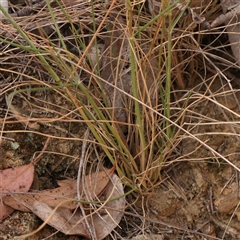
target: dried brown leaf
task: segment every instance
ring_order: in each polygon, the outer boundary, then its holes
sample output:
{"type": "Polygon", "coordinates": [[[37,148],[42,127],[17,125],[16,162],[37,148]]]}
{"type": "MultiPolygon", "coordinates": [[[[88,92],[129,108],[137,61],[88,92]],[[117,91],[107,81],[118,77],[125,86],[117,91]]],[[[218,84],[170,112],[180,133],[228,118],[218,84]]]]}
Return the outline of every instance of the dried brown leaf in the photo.
{"type": "Polygon", "coordinates": [[[9,206],[5,205],[4,203],[0,202],[0,222],[4,219],[9,215],[12,213],[13,213],[14,209],[9,206]]]}
{"type": "Polygon", "coordinates": [[[222,14],[215,19],[212,23],[211,26],[212,28],[220,25],[224,23],[226,27],[229,39],[229,40],[234,57],[238,65],[240,65],[240,45],[239,41],[240,25],[240,16],[239,18],[240,10],[240,5],[239,1],[233,0],[223,0],[221,4],[223,11],[224,14],[222,14]]]}
{"type": "Polygon", "coordinates": [[[114,172],[115,168],[115,166],[111,167],[113,168],[91,174],[85,177],[83,182],[80,185],[80,192],[83,192],[83,198],[90,201],[95,199],[95,198],[100,196],[101,194],[105,189],[114,172]]]}
{"type": "Polygon", "coordinates": [[[0,197],[3,197],[12,192],[28,192],[32,184],[34,175],[34,167],[32,163],[30,163],[30,164],[13,168],[7,169],[0,171],[0,197]]]}
{"type": "MultiPolygon", "coordinates": [[[[125,205],[125,200],[123,187],[121,183],[119,178],[114,174],[110,181],[105,189],[104,196],[107,203],[102,206],[98,211],[98,209],[92,214],[87,216],[87,220],[91,228],[91,231],[95,231],[95,235],[96,239],[100,240],[104,238],[111,233],[114,228],[118,225],[124,213],[125,205]]],[[[33,212],[44,221],[44,224],[38,228],[35,232],[39,230],[46,224],[48,224],[58,230],[68,235],[79,235],[84,236],[90,238],[90,235],[86,229],[85,221],[79,210],[75,211],[72,213],[70,209],[60,207],[56,209],[53,209],[43,202],[35,201],[31,207],[31,211],[33,212]]],[[[31,235],[29,234],[20,237],[26,237],[31,235]]]]}
{"type": "Polygon", "coordinates": [[[53,227],[57,230],[62,232],[65,233],[70,232],[67,234],[72,235],[79,235],[87,237],[89,237],[82,223],[80,223],[73,228],[72,221],[79,221],[82,217],[78,212],[77,216],[72,214],[69,209],[63,208],[58,208],[53,214],[53,209],[46,204],[41,202],[36,201],[32,204],[34,205],[31,208],[32,212],[34,213],[40,218],[44,221],[47,221],[47,224],[53,227]]]}
{"type": "Polygon", "coordinates": [[[233,55],[238,65],[240,65],[240,44],[239,40],[240,28],[240,18],[239,16],[235,16],[233,19],[234,22],[228,23],[231,24],[235,22],[235,24],[231,26],[229,26],[227,27],[227,31],[230,44],[231,44],[231,48],[233,53],[233,55]]]}
{"type": "MultiPolygon", "coordinates": [[[[30,193],[26,194],[22,193],[11,194],[10,196],[6,196],[4,199],[4,204],[8,205],[17,210],[28,212],[29,212],[31,208],[30,208],[34,203],[36,201],[43,202],[50,206],[50,207],[54,207],[58,205],[61,202],[65,200],[73,200],[76,194],[76,189],[74,189],[74,185],[71,186],[66,186],[53,189],[45,190],[35,193],[30,193]]],[[[68,207],[72,209],[76,208],[77,204],[76,202],[69,201],[68,203],[64,204],[64,207],[68,207]]]]}
{"type": "MultiPolygon", "coordinates": [[[[115,199],[114,201],[110,201],[106,203],[104,210],[101,209],[101,211],[99,214],[98,212],[93,215],[92,222],[93,228],[95,231],[96,238],[99,240],[103,239],[110,234],[113,230],[118,225],[122,218],[124,214],[126,202],[124,195],[124,191],[123,186],[119,178],[115,173],[112,177],[112,181],[110,182],[106,188],[104,193],[105,199],[115,199]]],[[[89,220],[90,222],[90,217],[89,220]]]]}
{"type": "Polygon", "coordinates": [[[34,167],[32,163],[30,163],[30,164],[13,168],[0,171],[0,222],[15,210],[10,206],[8,206],[3,203],[5,197],[9,194],[13,192],[28,192],[32,184],[34,175],[34,167]]]}
{"type": "MultiPolygon", "coordinates": [[[[129,106],[131,106],[131,99],[124,93],[132,94],[132,77],[129,69],[130,63],[130,44],[124,27],[126,23],[122,16],[114,12],[110,14],[111,23],[109,23],[109,36],[105,37],[104,42],[105,40],[103,55],[101,59],[102,70],[101,73],[101,78],[105,80],[103,83],[103,87],[106,93],[109,106],[113,107],[113,118],[121,123],[126,123],[129,110],[129,106]]],[[[150,49],[140,49],[145,55],[142,59],[138,59],[139,70],[137,74],[137,78],[139,91],[139,99],[150,106],[156,106],[157,93],[156,89],[158,89],[157,84],[158,84],[157,77],[159,67],[156,58],[150,49]]],[[[121,124],[121,128],[124,133],[127,129],[127,125],[121,124]]],[[[124,137],[120,136],[123,141],[124,137]]],[[[136,48],[136,52],[140,50],[136,48]]]]}
{"type": "Polygon", "coordinates": [[[103,87],[107,94],[109,103],[110,106],[114,107],[114,117],[117,121],[122,122],[126,122],[127,118],[126,114],[126,110],[124,108],[124,94],[111,85],[113,85],[128,93],[130,92],[131,88],[131,76],[127,73],[122,75],[121,72],[125,65],[129,62],[128,57],[129,59],[130,50],[129,43],[122,26],[126,25],[122,16],[114,12],[110,14],[111,23],[109,23],[110,32],[110,36],[105,38],[104,55],[102,58],[102,68],[101,77],[105,80],[111,84],[103,83],[103,87]]]}
{"type": "MultiPolygon", "coordinates": [[[[29,212],[29,208],[33,205],[35,201],[42,202],[46,204],[51,207],[55,207],[59,204],[65,200],[70,200],[62,205],[62,206],[71,209],[75,209],[79,203],[76,201],[70,201],[74,200],[77,193],[76,184],[77,186],[77,180],[64,180],[58,182],[60,186],[59,188],[44,190],[40,192],[30,193],[27,194],[23,193],[12,193],[11,195],[4,198],[4,203],[9,206],[17,210],[29,212]]],[[[111,176],[113,173],[113,168],[111,169],[107,169],[106,171],[102,171],[88,175],[84,179],[84,181],[81,181],[80,187],[80,192],[84,191],[82,195],[82,200],[87,200],[91,201],[100,195],[107,185],[111,176]]]]}

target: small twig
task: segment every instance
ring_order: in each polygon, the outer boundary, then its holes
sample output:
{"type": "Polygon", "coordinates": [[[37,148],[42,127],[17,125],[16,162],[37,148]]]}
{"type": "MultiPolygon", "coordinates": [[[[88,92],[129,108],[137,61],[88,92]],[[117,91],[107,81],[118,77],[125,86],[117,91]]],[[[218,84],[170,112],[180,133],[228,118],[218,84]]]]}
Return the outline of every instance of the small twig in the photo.
{"type": "MultiPolygon", "coordinates": [[[[70,136],[74,138],[77,138],[76,135],[73,134],[67,130],[60,127],[56,125],[48,123],[48,122],[39,121],[38,124],[40,125],[44,125],[42,126],[53,128],[64,133],[69,135],[70,136]]],[[[23,113],[22,115],[24,116],[23,113]]]]}
{"type": "Polygon", "coordinates": [[[224,230],[224,233],[228,233],[229,234],[235,239],[240,239],[236,237],[240,235],[239,234],[237,230],[222,222],[213,215],[214,214],[209,213],[210,220],[219,227],[223,230],[224,230]]]}
{"type": "Polygon", "coordinates": [[[86,150],[87,144],[87,140],[89,137],[89,128],[85,131],[84,136],[84,140],[82,146],[82,151],[81,155],[80,162],[78,170],[77,183],[77,196],[78,200],[80,200],[83,194],[84,193],[80,193],[79,188],[80,190],[80,183],[81,179],[83,176],[82,177],[83,166],[86,150]]]}
{"type": "MultiPolygon", "coordinates": [[[[84,134],[84,140],[82,146],[82,150],[79,167],[78,169],[77,184],[77,199],[80,200],[81,200],[83,193],[82,191],[80,194],[80,182],[82,182],[82,183],[84,182],[80,180],[83,179],[84,175],[82,173],[83,171],[84,161],[87,145],[87,139],[89,138],[89,134],[90,132],[88,127],[84,134]]],[[[87,217],[83,206],[82,205],[82,204],[79,200],[79,203],[82,215],[84,219],[84,221],[87,227],[87,229],[86,229],[89,233],[91,237],[91,239],[96,239],[96,234],[94,230],[90,225],[87,219],[87,217]]]]}
{"type": "Polygon", "coordinates": [[[40,153],[33,161],[33,164],[36,165],[40,158],[43,154],[47,147],[51,139],[52,138],[48,137],[41,152],[40,153]]]}

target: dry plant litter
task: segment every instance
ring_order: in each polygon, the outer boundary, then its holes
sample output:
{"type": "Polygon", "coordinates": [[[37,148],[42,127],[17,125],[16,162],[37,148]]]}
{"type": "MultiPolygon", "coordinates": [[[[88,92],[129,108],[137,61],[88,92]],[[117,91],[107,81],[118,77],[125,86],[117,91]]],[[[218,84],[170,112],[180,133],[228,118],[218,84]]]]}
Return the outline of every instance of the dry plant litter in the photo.
{"type": "MultiPolygon", "coordinates": [[[[238,32],[238,5],[229,6],[230,13],[226,13],[225,5],[215,1],[81,1],[38,1],[9,5],[9,13],[1,7],[3,15],[0,32],[1,61],[0,65],[1,89],[1,148],[3,152],[1,174],[1,220],[14,208],[33,212],[45,222],[36,228],[35,234],[48,224],[65,234],[79,235],[94,239],[131,237],[148,231],[161,233],[163,238],[203,239],[207,237],[214,239],[238,239],[239,228],[235,216],[239,216],[237,209],[239,204],[236,185],[234,180],[239,169],[235,156],[238,150],[230,147],[238,138],[239,92],[232,84],[237,77],[239,55],[235,50],[238,46],[231,32],[238,32]],[[8,183],[8,170],[18,173],[19,169],[26,169],[18,178],[26,185],[25,179],[31,186],[26,187],[27,195],[17,182],[8,183]],[[41,151],[34,170],[35,181],[27,169],[33,169],[34,153],[41,151]],[[229,43],[223,33],[225,27],[228,33],[229,43]],[[52,179],[42,183],[42,175],[52,179]],[[44,147],[45,139],[51,139],[50,143],[44,147]],[[63,203],[60,195],[69,199],[63,203]],[[79,180],[60,180],[69,177],[79,180]],[[78,186],[84,182],[82,192],[78,186]],[[202,199],[208,199],[209,203],[203,203],[202,199]],[[157,231],[151,224],[157,224],[157,231]],[[52,193],[57,201],[52,201],[52,193]],[[76,204],[80,209],[74,211],[76,204]],[[215,27],[224,23],[222,28],[215,27]],[[220,178],[216,173],[220,169],[220,178]],[[181,218],[180,224],[175,220],[181,218]],[[83,134],[90,130],[91,134],[83,134]],[[87,190],[93,188],[90,194],[87,190]]],[[[30,236],[29,232],[21,232],[23,237],[30,236]]]]}

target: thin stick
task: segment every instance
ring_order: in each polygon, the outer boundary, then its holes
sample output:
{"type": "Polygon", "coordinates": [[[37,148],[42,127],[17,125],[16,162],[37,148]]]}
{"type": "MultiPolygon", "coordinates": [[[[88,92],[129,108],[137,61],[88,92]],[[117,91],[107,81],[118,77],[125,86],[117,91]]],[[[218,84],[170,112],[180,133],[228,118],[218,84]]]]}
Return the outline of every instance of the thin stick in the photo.
{"type": "MultiPolygon", "coordinates": [[[[80,194],[80,182],[84,183],[84,182],[80,180],[83,179],[85,177],[83,173],[82,175],[83,170],[85,155],[88,141],[87,141],[89,137],[89,129],[88,127],[84,134],[84,140],[83,140],[81,156],[78,170],[77,183],[77,199],[80,200],[81,200],[83,194],[83,190],[80,194]]],[[[92,228],[87,220],[87,217],[81,202],[79,201],[80,208],[82,213],[82,215],[84,218],[85,223],[87,227],[87,229],[91,236],[91,239],[96,239],[96,234],[93,228],[92,228]]]]}
{"type": "Polygon", "coordinates": [[[38,156],[32,161],[35,166],[40,159],[40,157],[41,157],[48,146],[51,139],[52,138],[48,137],[45,143],[43,148],[38,156]]]}

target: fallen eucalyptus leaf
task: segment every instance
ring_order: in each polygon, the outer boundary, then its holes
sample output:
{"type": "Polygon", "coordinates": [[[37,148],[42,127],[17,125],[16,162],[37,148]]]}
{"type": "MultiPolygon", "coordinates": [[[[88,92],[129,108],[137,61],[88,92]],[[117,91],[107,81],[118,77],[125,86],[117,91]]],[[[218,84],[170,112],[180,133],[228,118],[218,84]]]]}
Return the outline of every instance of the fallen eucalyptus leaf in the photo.
{"type": "Polygon", "coordinates": [[[34,166],[31,162],[30,164],[13,168],[7,169],[0,171],[0,222],[15,210],[10,206],[5,205],[3,202],[7,195],[13,192],[28,192],[32,184],[34,175],[34,166]]]}
{"type": "MultiPolygon", "coordinates": [[[[4,204],[8,205],[17,210],[28,212],[30,211],[29,206],[33,205],[35,201],[42,202],[46,204],[51,207],[55,207],[59,204],[65,200],[70,200],[60,206],[71,209],[75,209],[78,205],[78,201],[70,201],[72,200],[76,200],[75,197],[77,194],[77,190],[76,188],[77,184],[77,180],[64,180],[58,182],[60,187],[53,189],[49,189],[38,192],[24,193],[12,193],[4,198],[4,204]]],[[[82,192],[82,200],[86,200],[91,201],[98,197],[104,190],[108,183],[110,178],[112,175],[115,168],[116,167],[88,175],[81,181],[80,186],[80,192],[82,192]]]]}
{"type": "Polygon", "coordinates": [[[5,205],[4,203],[0,202],[0,222],[7,217],[12,213],[14,212],[14,209],[9,206],[5,205]]]}
{"type": "Polygon", "coordinates": [[[240,32],[240,16],[239,18],[240,10],[240,5],[239,1],[233,0],[224,0],[220,2],[223,10],[223,14],[222,14],[213,21],[211,25],[212,28],[218,26],[222,24],[225,24],[228,35],[229,41],[230,42],[232,51],[237,64],[240,65],[240,40],[239,36],[240,32]]]}
{"type": "Polygon", "coordinates": [[[3,197],[9,194],[9,192],[28,192],[32,184],[34,175],[34,166],[31,162],[30,164],[17,167],[13,168],[11,168],[0,171],[0,197],[3,197]]]}
{"type": "Polygon", "coordinates": [[[32,210],[31,211],[44,221],[43,225],[42,225],[36,230],[32,233],[21,236],[21,238],[25,238],[35,233],[47,224],[53,227],[57,230],[62,232],[67,235],[80,235],[85,237],[90,238],[90,231],[93,232],[96,239],[100,240],[104,238],[111,233],[114,228],[119,224],[124,213],[126,201],[125,200],[123,186],[118,176],[114,174],[105,189],[105,191],[102,196],[106,202],[97,209],[94,209],[94,212],[88,214],[86,213],[87,220],[89,224],[91,229],[86,229],[85,219],[84,218],[78,209],[72,213],[70,209],[59,207],[56,209],[52,208],[45,203],[37,201],[34,201],[33,205],[28,207],[32,210]]]}
{"type": "Polygon", "coordinates": [[[47,224],[51,226],[57,230],[62,232],[66,234],[73,235],[80,235],[89,238],[89,236],[82,223],[81,221],[78,225],[73,228],[72,221],[78,221],[80,220],[82,216],[78,214],[77,213],[78,218],[76,220],[76,216],[74,217],[75,216],[68,211],[70,211],[69,209],[59,208],[53,213],[53,208],[50,207],[46,204],[42,202],[35,201],[32,206],[31,209],[34,214],[35,214],[44,221],[47,221],[47,224]]]}
{"type": "MultiPolygon", "coordinates": [[[[114,201],[110,201],[105,204],[103,209],[102,211],[102,208],[100,213],[97,212],[93,215],[92,220],[93,229],[95,230],[95,234],[98,240],[104,239],[107,236],[112,232],[115,227],[117,227],[121,220],[125,212],[125,208],[126,202],[124,195],[124,191],[123,186],[119,178],[115,173],[112,177],[112,181],[110,182],[106,188],[105,193],[104,192],[105,199],[115,199],[114,201]]],[[[90,217],[89,220],[90,222],[90,217]]]]}

